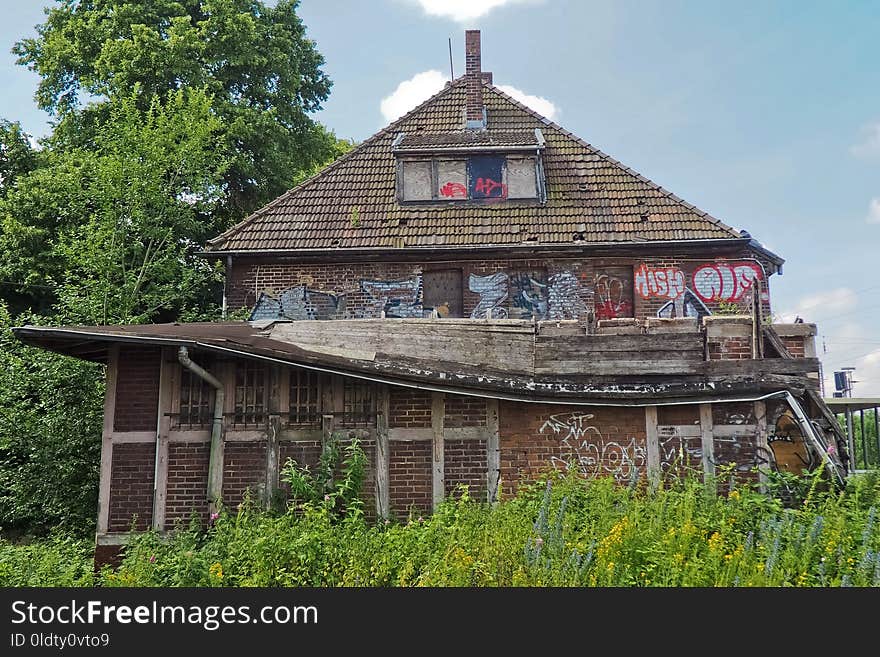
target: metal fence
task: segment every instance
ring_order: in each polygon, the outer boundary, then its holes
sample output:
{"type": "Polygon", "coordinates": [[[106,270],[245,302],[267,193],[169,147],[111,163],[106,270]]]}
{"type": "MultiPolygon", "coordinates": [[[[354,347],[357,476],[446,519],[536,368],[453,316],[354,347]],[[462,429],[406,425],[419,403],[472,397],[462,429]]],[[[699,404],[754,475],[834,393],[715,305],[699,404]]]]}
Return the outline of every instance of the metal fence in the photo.
{"type": "Polygon", "coordinates": [[[850,466],[851,471],[860,471],[880,469],[880,398],[825,398],[826,403],[836,415],[840,424],[847,436],[849,451],[851,459],[850,466]]]}

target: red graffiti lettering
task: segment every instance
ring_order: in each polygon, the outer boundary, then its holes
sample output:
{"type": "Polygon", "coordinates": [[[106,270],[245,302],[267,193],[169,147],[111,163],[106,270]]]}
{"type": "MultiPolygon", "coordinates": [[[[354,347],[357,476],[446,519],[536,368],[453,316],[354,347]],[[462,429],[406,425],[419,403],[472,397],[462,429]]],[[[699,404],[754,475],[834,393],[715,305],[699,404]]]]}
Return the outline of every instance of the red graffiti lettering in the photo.
{"type": "Polygon", "coordinates": [[[763,270],[757,263],[747,262],[725,263],[717,263],[701,265],[695,270],[692,278],[693,290],[700,299],[707,302],[712,301],[735,301],[740,299],[752,288],[754,281],[763,279],[763,270]]]}
{"type": "Polygon", "coordinates": [[[467,198],[467,191],[465,186],[462,183],[448,182],[439,189],[441,195],[445,197],[460,198],[467,198]]]}
{"type": "Polygon", "coordinates": [[[637,293],[643,298],[656,297],[670,299],[678,299],[683,295],[686,289],[685,274],[678,267],[652,268],[643,263],[636,271],[634,277],[634,286],[637,293]]]}
{"type": "Polygon", "coordinates": [[[475,185],[475,191],[479,194],[485,197],[503,198],[507,198],[507,186],[502,183],[489,178],[478,178],[475,185]]]}
{"type": "Polygon", "coordinates": [[[627,301],[623,301],[615,302],[611,300],[604,300],[606,301],[597,302],[595,306],[595,315],[597,320],[612,319],[620,317],[633,317],[632,305],[627,301]]]}

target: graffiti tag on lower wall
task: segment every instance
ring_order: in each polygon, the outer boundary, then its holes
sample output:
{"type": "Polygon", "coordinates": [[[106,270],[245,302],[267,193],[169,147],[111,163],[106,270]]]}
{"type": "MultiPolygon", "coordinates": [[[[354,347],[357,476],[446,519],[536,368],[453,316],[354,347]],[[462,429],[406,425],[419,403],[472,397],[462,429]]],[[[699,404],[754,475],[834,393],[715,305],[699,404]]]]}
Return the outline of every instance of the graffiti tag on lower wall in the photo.
{"type": "Polygon", "coordinates": [[[653,268],[643,263],[636,271],[634,275],[634,290],[644,299],[653,297],[673,299],[677,299],[685,293],[686,281],[684,273],[676,267],[653,268]]]}
{"type": "Polygon", "coordinates": [[[577,277],[570,271],[561,271],[550,276],[548,280],[548,319],[554,320],[571,319],[578,319],[588,314],[588,307],[581,297],[580,292],[580,285],[577,277]]]}
{"type": "Polygon", "coordinates": [[[548,286],[543,279],[543,273],[520,271],[512,274],[509,278],[511,305],[509,316],[513,319],[546,319],[548,312],[549,301],[548,286]]]}
{"type": "Polygon", "coordinates": [[[639,476],[640,472],[646,467],[647,457],[645,446],[636,442],[635,437],[620,441],[610,441],[605,439],[597,427],[591,424],[594,415],[575,412],[551,415],[538,432],[542,434],[552,434],[560,439],[561,447],[561,456],[551,456],[551,461],[556,468],[566,472],[571,467],[576,467],[581,475],[588,478],[607,475],[612,475],[616,480],[625,482],[639,476]]]}
{"type": "Polygon", "coordinates": [[[471,314],[471,318],[507,318],[507,311],[504,303],[508,296],[508,277],[506,273],[498,272],[487,276],[478,276],[473,274],[469,275],[469,290],[479,295],[479,301],[471,314]]]}
{"type": "Polygon", "coordinates": [[[603,272],[597,273],[594,282],[594,294],[595,314],[597,320],[633,317],[633,301],[632,297],[631,272],[630,268],[615,267],[603,272]]]}
{"type": "Polygon", "coordinates": [[[402,318],[422,318],[424,314],[421,291],[422,285],[422,277],[418,275],[408,279],[394,281],[372,280],[360,280],[361,289],[369,296],[372,311],[367,315],[373,317],[380,317],[384,311],[385,317],[402,318]]]}
{"type": "Polygon", "coordinates": [[[261,293],[249,317],[249,321],[266,320],[280,320],[284,319],[297,320],[332,319],[341,319],[345,316],[346,297],[345,293],[335,293],[310,289],[304,284],[283,290],[277,297],[266,292],[261,293]]]}
{"type": "Polygon", "coordinates": [[[704,316],[712,315],[704,303],[692,292],[687,288],[681,297],[670,300],[657,311],[657,317],[662,318],[691,317],[696,317],[700,322],[704,316]]]}

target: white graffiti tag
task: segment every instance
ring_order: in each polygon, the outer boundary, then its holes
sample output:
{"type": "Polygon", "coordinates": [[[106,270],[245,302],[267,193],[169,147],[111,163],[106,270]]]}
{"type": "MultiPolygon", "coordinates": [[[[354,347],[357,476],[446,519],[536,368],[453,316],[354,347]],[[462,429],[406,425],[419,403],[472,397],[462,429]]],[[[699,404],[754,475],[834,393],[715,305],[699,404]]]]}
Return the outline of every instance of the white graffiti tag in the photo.
{"type": "Polygon", "coordinates": [[[763,279],[763,272],[761,266],[753,262],[738,262],[734,263],[719,263],[702,265],[694,271],[692,280],[694,293],[704,301],[725,301],[729,302],[741,299],[752,287],[755,281],[763,279]]]}
{"type": "Polygon", "coordinates": [[[597,427],[591,425],[592,414],[569,413],[551,415],[538,431],[542,434],[551,432],[561,439],[561,455],[550,457],[555,468],[565,472],[573,466],[578,468],[581,475],[588,478],[611,474],[617,481],[626,482],[635,477],[645,468],[647,456],[645,446],[636,442],[635,437],[623,442],[606,441],[597,427]]]}

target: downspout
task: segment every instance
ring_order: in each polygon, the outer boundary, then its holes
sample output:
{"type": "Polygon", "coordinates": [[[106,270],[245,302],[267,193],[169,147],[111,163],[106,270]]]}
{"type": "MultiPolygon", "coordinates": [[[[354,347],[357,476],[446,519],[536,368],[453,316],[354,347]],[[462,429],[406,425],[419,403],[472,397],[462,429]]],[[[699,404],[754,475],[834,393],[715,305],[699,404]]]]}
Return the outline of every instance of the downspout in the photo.
{"type": "Polygon", "coordinates": [[[215,399],[209,456],[207,494],[209,505],[209,512],[214,514],[219,508],[222,497],[223,449],[223,416],[225,395],[223,383],[203,368],[190,359],[187,347],[181,345],[178,352],[178,360],[182,366],[192,372],[215,388],[215,399]]]}

